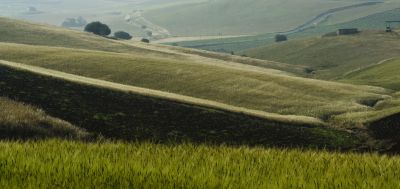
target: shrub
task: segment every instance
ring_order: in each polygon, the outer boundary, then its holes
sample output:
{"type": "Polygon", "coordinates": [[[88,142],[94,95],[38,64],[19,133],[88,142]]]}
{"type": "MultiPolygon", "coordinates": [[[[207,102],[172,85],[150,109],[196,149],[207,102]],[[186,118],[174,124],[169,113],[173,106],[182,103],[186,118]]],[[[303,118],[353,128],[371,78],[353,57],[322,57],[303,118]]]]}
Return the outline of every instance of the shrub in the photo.
{"type": "Polygon", "coordinates": [[[114,37],[118,39],[123,39],[128,40],[132,39],[132,36],[128,33],[123,31],[119,31],[114,33],[114,37]]]}
{"type": "Polygon", "coordinates": [[[94,22],[87,24],[84,30],[87,32],[90,32],[96,34],[96,35],[107,36],[111,33],[111,30],[107,25],[97,21],[98,22],[94,22]]]}
{"type": "Polygon", "coordinates": [[[275,36],[275,42],[278,42],[287,41],[288,39],[286,35],[279,34],[275,36]]]}

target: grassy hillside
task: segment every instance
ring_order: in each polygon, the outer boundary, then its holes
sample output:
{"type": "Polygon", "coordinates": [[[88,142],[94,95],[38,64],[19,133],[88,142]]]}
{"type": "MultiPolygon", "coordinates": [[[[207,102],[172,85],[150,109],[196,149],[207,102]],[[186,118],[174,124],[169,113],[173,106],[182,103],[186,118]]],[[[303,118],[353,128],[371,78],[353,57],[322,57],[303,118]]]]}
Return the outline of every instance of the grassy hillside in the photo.
{"type": "MultiPolygon", "coordinates": [[[[387,108],[392,108],[391,99],[396,98],[392,91],[376,87],[351,85],[301,78],[283,71],[261,68],[267,65],[276,65],[276,62],[255,61],[251,59],[172,47],[144,44],[131,44],[109,40],[89,35],[101,43],[123,45],[115,52],[54,47],[39,45],[47,42],[33,41],[34,45],[26,45],[11,43],[0,43],[0,59],[51,69],[48,73],[55,73],[56,70],[87,77],[92,81],[89,85],[106,82],[93,79],[99,79],[114,82],[111,86],[125,84],[124,88],[140,87],[144,90],[157,90],[158,95],[155,99],[137,91],[132,95],[127,95],[125,90],[121,93],[101,88],[72,84],[63,80],[73,76],[66,76],[56,80],[10,69],[3,68],[3,95],[36,105],[48,111],[54,116],[64,119],[89,131],[119,139],[153,139],[163,141],[176,137],[183,140],[223,142],[237,144],[290,145],[308,145],[326,146],[332,148],[350,148],[359,147],[360,137],[347,132],[318,125],[328,125],[347,129],[356,126],[366,126],[363,115],[376,113],[376,120],[394,115],[396,111],[387,114],[387,108]],[[158,100],[172,95],[176,97],[174,101],[184,103],[172,104],[158,100]],[[212,111],[200,111],[198,106],[205,108],[204,99],[210,101],[215,105],[207,106],[212,111]],[[360,118],[355,123],[347,113],[358,113],[360,118]],[[269,115],[261,118],[244,112],[253,112],[269,115]],[[379,109],[375,106],[379,103],[389,104],[379,109]],[[137,109],[138,104],[142,107],[150,107],[145,110],[137,109]],[[235,110],[222,107],[233,106],[235,110]],[[191,118],[185,119],[189,111],[191,118]],[[97,102],[107,102],[106,106],[97,102]],[[169,116],[160,118],[160,114],[169,116]],[[212,117],[212,121],[203,117],[212,117]],[[120,108],[120,104],[127,105],[120,108]]],[[[50,33],[75,36],[68,31],[42,26],[50,33]]],[[[86,34],[78,32],[77,41],[84,41],[88,39],[86,34]]],[[[15,36],[15,42],[28,43],[23,37],[15,36]]],[[[60,45],[70,46],[72,44],[56,42],[60,45]]],[[[81,48],[93,49],[92,44],[81,48]]],[[[32,25],[32,30],[39,26],[32,25]]]]}
{"type": "Polygon", "coordinates": [[[398,188],[400,177],[397,173],[400,166],[400,158],[396,156],[383,156],[376,154],[344,154],[321,151],[285,150],[241,147],[233,148],[221,146],[196,146],[187,144],[170,146],[142,143],[127,144],[123,143],[99,143],[91,144],[53,140],[39,143],[20,143],[0,142],[0,175],[0,187],[5,188],[15,187],[22,188],[32,187],[37,188],[57,186],[61,188],[200,188],[302,188],[306,189],[333,188],[398,188]]]}
{"type": "Polygon", "coordinates": [[[362,87],[314,80],[288,76],[275,71],[249,69],[215,65],[208,62],[191,63],[184,60],[166,61],[162,59],[153,59],[145,57],[103,52],[61,48],[55,48],[10,44],[3,43],[0,48],[0,59],[18,62],[100,79],[141,87],[169,92],[211,100],[240,107],[288,115],[299,115],[315,117],[324,119],[333,115],[351,111],[367,111],[372,108],[361,103],[368,99],[384,99],[390,92],[380,88],[362,87]]]}
{"type": "Polygon", "coordinates": [[[89,134],[81,129],[74,126],[67,122],[51,117],[41,110],[24,104],[13,101],[9,99],[0,97],[0,139],[32,139],[55,138],[78,139],[83,139],[89,137],[89,134]]]}
{"type": "Polygon", "coordinates": [[[314,77],[324,79],[337,79],[342,77],[347,73],[376,64],[383,60],[399,56],[400,50],[400,38],[398,34],[394,33],[389,33],[374,31],[367,31],[357,35],[330,37],[317,37],[290,41],[261,48],[246,51],[245,54],[256,58],[273,60],[298,65],[308,66],[310,69],[315,71],[314,77]]]}
{"type": "MultiPolygon", "coordinates": [[[[258,34],[287,31],[296,28],[320,14],[331,9],[360,3],[360,1],[326,1],[310,0],[292,1],[266,0],[250,0],[246,1],[234,0],[218,0],[214,1],[206,1],[201,3],[173,6],[149,11],[145,12],[144,16],[151,21],[168,29],[173,35],[186,35],[190,36],[203,35],[213,35],[258,34]]],[[[352,20],[378,12],[389,10],[400,5],[398,1],[389,1],[378,5],[374,5],[369,8],[365,7],[357,8],[352,14],[348,13],[341,14],[333,20],[336,23],[352,20]]]]}
{"type": "Polygon", "coordinates": [[[380,64],[376,65],[363,69],[352,72],[347,74],[341,81],[356,84],[379,86],[391,89],[398,91],[400,90],[400,76],[399,72],[400,68],[400,59],[391,59],[380,64]]]}
{"type": "Polygon", "coordinates": [[[361,150],[364,145],[359,143],[367,139],[360,136],[347,132],[324,126],[321,122],[315,119],[299,116],[284,116],[238,108],[213,102],[172,94],[97,80],[58,72],[51,70],[12,63],[2,63],[0,78],[3,82],[0,86],[1,95],[5,96],[38,106],[50,114],[68,121],[93,133],[107,138],[131,141],[147,141],[168,143],[173,142],[184,142],[238,145],[287,146],[297,146],[347,150],[352,149],[361,150]]]}

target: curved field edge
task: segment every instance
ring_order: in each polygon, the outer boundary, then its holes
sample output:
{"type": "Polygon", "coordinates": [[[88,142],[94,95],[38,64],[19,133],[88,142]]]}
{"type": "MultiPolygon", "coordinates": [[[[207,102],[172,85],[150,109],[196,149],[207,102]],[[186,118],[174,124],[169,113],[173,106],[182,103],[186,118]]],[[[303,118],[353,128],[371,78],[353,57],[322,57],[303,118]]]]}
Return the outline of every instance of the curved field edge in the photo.
{"type": "Polygon", "coordinates": [[[57,76],[59,72],[51,71],[52,75],[48,73],[42,74],[36,70],[29,71],[22,65],[18,68],[2,65],[0,71],[0,89],[1,95],[23,102],[32,104],[41,108],[49,114],[63,119],[85,129],[90,132],[109,138],[133,141],[145,141],[164,142],[175,141],[179,142],[186,141],[197,143],[210,143],[236,145],[246,145],[281,146],[293,147],[297,146],[349,150],[358,150],[365,147],[361,137],[347,132],[323,126],[316,122],[312,121],[308,123],[300,119],[299,123],[290,119],[279,121],[273,117],[269,119],[242,110],[237,111],[215,106],[208,107],[196,102],[182,101],[152,94],[148,91],[144,92],[132,90],[110,86],[98,85],[97,80],[93,83],[82,80],[71,81],[57,76]]]}
{"type": "Polygon", "coordinates": [[[148,143],[129,143],[113,142],[93,143],[71,142],[56,140],[24,143],[18,142],[0,142],[0,188],[44,188],[56,186],[62,188],[222,188],[302,188],[306,189],[333,188],[398,188],[400,177],[398,170],[400,166],[400,157],[375,154],[337,153],[338,152],[260,148],[195,145],[191,144],[173,145],[164,145],[148,143]]]}

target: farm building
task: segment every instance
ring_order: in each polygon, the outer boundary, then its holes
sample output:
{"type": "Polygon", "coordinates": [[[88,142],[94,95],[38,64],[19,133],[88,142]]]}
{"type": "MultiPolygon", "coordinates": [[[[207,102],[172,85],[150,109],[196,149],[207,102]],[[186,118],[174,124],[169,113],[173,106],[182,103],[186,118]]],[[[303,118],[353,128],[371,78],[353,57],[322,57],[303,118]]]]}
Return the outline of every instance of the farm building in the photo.
{"type": "Polygon", "coordinates": [[[355,34],[359,33],[359,30],[356,28],[349,28],[347,29],[338,29],[337,34],[338,35],[348,35],[355,34]]]}

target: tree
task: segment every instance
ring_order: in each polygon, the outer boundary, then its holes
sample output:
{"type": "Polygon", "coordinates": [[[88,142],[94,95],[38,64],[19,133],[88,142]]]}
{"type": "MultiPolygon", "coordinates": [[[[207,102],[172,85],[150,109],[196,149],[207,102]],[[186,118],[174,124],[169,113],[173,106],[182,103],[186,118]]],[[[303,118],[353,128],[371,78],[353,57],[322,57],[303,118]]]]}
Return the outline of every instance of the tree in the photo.
{"type": "Polygon", "coordinates": [[[150,40],[145,38],[144,38],[140,41],[146,43],[150,43],[150,40]]]}
{"type": "Polygon", "coordinates": [[[275,42],[278,42],[287,41],[288,39],[286,35],[278,34],[275,36],[275,42]]]}
{"type": "Polygon", "coordinates": [[[111,30],[107,25],[97,21],[98,22],[94,22],[87,24],[84,30],[87,32],[90,32],[96,34],[96,35],[107,36],[111,33],[111,30]]]}
{"type": "Polygon", "coordinates": [[[129,33],[122,31],[118,31],[114,33],[114,37],[118,39],[123,39],[128,40],[132,39],[132,37],[129,33]]]}

